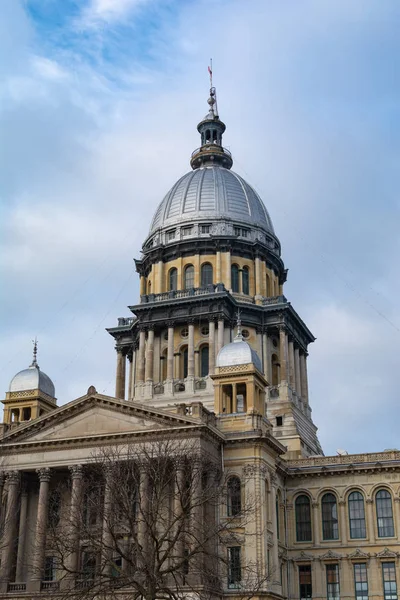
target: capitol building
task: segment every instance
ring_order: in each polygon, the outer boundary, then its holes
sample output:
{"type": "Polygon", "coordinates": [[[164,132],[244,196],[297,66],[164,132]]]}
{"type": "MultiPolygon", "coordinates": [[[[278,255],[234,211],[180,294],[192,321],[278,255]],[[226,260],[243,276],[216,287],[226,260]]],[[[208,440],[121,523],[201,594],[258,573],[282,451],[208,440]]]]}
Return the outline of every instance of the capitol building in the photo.
{"type": "Polygon", "coordinates": [[[116,350],[115,396],[102,395],[92,386],[79,398],[59,407],[53,382],[40,368],[36,347],[31,365],[14,376],[4,397],[0,468],[1,526],[0,599],[66,598],[177,599],[201,597],[218,598],[397,600],[400,577],[400,451],[324,456],[309,402],[307,365],[314,336],[284,293],[287,271],[270,214],[257,192],[233,169],[233,157],[223,144],[225,126],[218,114],[215,89],[211,87],[207,115],[197,125],[201,146],[190,155],[191,170],[178,180],[159,203],[135,264],[140,282],[140,295],[108,331],[116,350]]]}

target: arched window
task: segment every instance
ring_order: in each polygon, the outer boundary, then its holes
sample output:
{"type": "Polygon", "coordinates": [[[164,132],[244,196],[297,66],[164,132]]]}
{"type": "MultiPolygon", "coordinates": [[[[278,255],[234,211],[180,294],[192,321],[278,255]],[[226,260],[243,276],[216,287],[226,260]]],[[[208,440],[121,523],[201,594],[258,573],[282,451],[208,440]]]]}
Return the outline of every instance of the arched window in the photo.
{"type": "Polygon", "coordinates": [[[275,509],[276,515],[276,519],[277,537],[279,541],[280,539],[280,505],[281,499],[279,490],[276,495],[276,502],[275,509]]]}
{"type": "Polygon", "coordinates": [[[151,294],[151,281],[148,281],[147,289],[148,287],[147,292],[149,294],[151,294]]]}
{"type": "Polygon", "coordinates": [[[267,297],[271,296],[271,287],[270,278],[268,274],[266,274],[266,295],[267,297]]]}
{"type": "Polygon", "coordinates": [[[161,380],[164,381],[167,379],[167,349],[165,349],[161,357],[161,376],[162,376],[161,380]]]}
{"type": "Polygon", "coordinates": [[[235,516],[241,513],[241,486],[240,479],[235,476],[229,478],[227,485],[227,512],[228,516],[235,516]]]}
{"type": "Polygon", "coordinates": [[[185,268],[184,275],[184,289],[188,290],[194,287],[194,267],[193,265],[189,265],[185,268]]]}
{"type": "Polygon", "coordinates": [[[239,270],[238,266],[235,264],[231,266],[231,281],[232,291],[238,293],[239,291],[239,270]]]}
{"type": "Polygon", "coordinates": [[[209,349],[208,345],[205,345],[201,347],[200,352],[200,375],[201,377],[205,377],[208,375],[209,371],[209,349]]]}
{"type": "Polygon", "coordinates": [[[350,494],[348,498],[349,521],[350,529],[350,538],[355,539],[366,538],[366,528],[365,513],[364,500],[363,496],[360,492],[356,491],[350,494]]]}
{"type": "Polygon", "coordinates": [[[202,265],[201,270],[201,287],[206,287],[213,284],[213,268],[211,264],[207,263],[206,263],[202,265]]]}
{"type": "Polygon", "coordinates": [[[176,268],[171,268],[169,272],[169,291],[173,291],[177,290],[178,272],[176,268]]]}
{"type": "Polygon", "coordinates": [[[303,494],[297,497],[295,503],[296,532],[296,540],[299,542],[312,541],[311,516],[311,510],[310,501],[309,497],[303,494]]]}
{"type": "Polygon", "coordinates": [[[322,498],[322,531],[324,540],[334,540],[338,539],[339,535],[338,524],[337,503],[335,495],[331,493],[326,493],[322,498]]]}
{"type": "Polygon", "coordinates": [[[242,293],[248,295],[249,295],[249,269],[246,265],[243,269],[242,274],[242,293]]]}
{"type": "Polygon", "coordinates": [[[391,494],[386,490],[379,490],[376,494],[375,498],[378,529],[378,537],[394,537],[394,528],[392,504],[391,494]]]}

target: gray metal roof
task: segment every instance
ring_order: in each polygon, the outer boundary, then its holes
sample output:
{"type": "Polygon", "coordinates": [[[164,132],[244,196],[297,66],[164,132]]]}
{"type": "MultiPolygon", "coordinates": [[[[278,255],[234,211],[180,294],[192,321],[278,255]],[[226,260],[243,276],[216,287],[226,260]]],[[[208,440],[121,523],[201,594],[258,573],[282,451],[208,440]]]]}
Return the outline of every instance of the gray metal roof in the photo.
{"type": "Polygon", "coordinates": [[[260,358],[255,350],[251,348],[250,344],[243,340],[243,339],[239,333],[232,343],[230,343],[225,346],[219,351],[216,362],[216,367],[224,367],[236,365],[241,365],[252,364],[261,372],[263,371],[260,358]]]}
{"type": "Polygon", "coordinates": [[[11,381],[9,388],[9,392],[16,392],[30,390],[36,390],[38,389],[43,392],[52,397],[55,397],[55,388],[53,383],[49,377],[36,365],[31,365],[30,367],[17,373],[11,381]]]}
{"type": "Polygon", "coordinates": [[[272,222],[268,213],[261,199],[252,187],[237,174],[218,165],[201,167],[182,176],[167,194],[157,209],[150,228],[150,235],[159,228],[170,227],[174,225],[201,220],[211,221],[223,218],[263,229],[274,234],[272,222]]]}

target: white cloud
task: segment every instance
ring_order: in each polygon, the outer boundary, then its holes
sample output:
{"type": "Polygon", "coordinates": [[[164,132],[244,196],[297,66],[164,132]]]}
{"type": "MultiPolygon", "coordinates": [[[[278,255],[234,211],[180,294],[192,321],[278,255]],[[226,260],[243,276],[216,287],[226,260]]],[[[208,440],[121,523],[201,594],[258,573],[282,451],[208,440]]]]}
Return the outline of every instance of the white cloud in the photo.
{"type": "Polygon", "coordinates": [[[151,0],[91,0],[90,4],[83,11],[81,23],[83,26],[92,27],[101,22],[108,22],[115,21],[123,17],[127,16],[130,12],[144,4],[148,3],[151,0]]]}

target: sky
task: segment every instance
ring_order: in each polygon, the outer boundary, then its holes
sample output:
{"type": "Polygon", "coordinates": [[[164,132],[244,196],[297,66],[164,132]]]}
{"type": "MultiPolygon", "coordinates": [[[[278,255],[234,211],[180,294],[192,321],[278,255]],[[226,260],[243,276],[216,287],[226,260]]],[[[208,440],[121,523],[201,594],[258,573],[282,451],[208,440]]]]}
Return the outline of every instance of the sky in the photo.
{"type": "Polygon", "coordinates": [[[196,125],[207,112],[208,80],[207,66],[212,56],[220,116],[227,126],[223,144],[233,153],[235,171],[244,177],[262,196],[282,245],[282,255],[289,272],[284,293],[318,339],[310,348],[309,365],[310,404],[325,454],[335,454],[338,448],[353,453],[400,448],[397,371],[400,367],[399,161],[400,157],[400,3],[396,0],[207,0],[2,0],[0,19],[0,386],[5,392],[13,375],[31,363],[33,337],[39,338],[39,365],[54,381],[59,405],[83,395],[91,384],[101,393],[114,394],[116,360],[113,340],[105,331],[138,300],[138,277],[134,268],[156,207],[176,180],[189,169],[190,153],[200,145],[196,125]]]}

